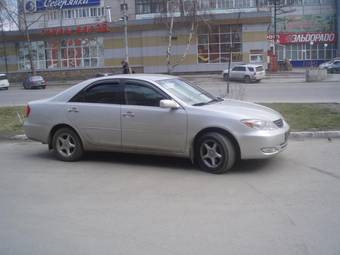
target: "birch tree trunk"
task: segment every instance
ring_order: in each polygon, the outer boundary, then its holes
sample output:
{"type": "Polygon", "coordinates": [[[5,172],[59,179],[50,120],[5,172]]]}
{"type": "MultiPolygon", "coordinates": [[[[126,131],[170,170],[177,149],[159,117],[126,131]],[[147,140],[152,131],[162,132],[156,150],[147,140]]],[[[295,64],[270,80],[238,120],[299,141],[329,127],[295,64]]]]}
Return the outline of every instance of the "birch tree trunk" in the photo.
{"type": "Polygon", "coordinates": [[[168,45],[166,57],[167,66],[167,70],[168,74],[171,74],[172,70],[171,62],[172,46],[173,28],[174,21],[174,17],[173,13],[171,13],[170,24],[168,35],[168,45]]]}
{"type": "Polygon", "coordinates": [[[24,10],[23,12],[24,18],[24,27],[26,39],[27,42],[28,54],[30,65],[31,72],[33,76],[36,75],[36,70],[34,64],[32,53],[32,46],[30,37],[29,30],[27,22],[26,14],[24,10]]]}

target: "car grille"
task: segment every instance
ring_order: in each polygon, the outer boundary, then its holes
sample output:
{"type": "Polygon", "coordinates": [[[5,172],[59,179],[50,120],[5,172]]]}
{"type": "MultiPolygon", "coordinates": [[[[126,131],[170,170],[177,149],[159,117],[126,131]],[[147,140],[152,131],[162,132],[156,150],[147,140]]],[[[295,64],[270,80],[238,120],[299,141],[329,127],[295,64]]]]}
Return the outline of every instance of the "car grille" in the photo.
{"type": "Polygon", "coordinates": [[[273,121],[275,125],[279,127],[280,128],[284,127],[283,126],[283,120],[282,119],[278,119],[278,120],[273,121]]]}

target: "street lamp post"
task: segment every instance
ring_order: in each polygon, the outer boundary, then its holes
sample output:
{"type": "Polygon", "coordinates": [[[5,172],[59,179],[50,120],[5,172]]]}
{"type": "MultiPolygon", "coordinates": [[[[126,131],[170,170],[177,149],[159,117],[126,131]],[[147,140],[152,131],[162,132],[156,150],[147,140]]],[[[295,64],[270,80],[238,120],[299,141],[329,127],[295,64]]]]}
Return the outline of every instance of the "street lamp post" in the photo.
{"type": "Polygon", "coordinates": [[[324,45],[324,60],[328,59],[327,58],[327,49],[328,45],[326,42],[324,45]]]}

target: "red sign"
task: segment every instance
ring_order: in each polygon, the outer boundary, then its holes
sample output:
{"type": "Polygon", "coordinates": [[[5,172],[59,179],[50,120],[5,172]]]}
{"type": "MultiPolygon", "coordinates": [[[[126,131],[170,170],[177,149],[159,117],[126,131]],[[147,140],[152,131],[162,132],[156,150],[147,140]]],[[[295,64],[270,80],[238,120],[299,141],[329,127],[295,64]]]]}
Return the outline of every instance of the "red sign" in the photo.
{"type": "MultiPolygon", "coordinates": [[[[277,43],[285,45],[286,44],[292,44],[309,43],[313,42],[314,43],[335,43],[336,41],[336,33],[332,32],[312,32],[308,33],[281,33],[277,35],[277,43]]],[[[267,36],[267,39],[272,41],[274,40],[274,36],[275,35],[271,34],[267,36]]]]}
{"type": "Polygon", "coordinates": [[[110,30],[107,23],[99,23],[101,24],[89,25],[79,26],[72,28],[73,27],[59,28],[53,28],[43,29],[42,31],[44,35],[56,36],[57,35],[70,35],[74,34],[91,33],[98,33],[109,32],[110,30]]]}

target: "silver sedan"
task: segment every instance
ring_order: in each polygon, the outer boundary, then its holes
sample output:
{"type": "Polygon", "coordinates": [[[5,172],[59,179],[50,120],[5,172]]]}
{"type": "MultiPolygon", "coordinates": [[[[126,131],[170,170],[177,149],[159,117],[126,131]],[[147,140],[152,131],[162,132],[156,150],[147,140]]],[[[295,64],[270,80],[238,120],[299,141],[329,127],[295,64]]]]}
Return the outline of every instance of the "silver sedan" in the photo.
{"type": "Polygon", "coordinates": [[[26,113],[27,117],[24,125],[25,132],[28,138],[47,144],[59,159],[65,161],[75,161],[80,159],[85,151],[114,151],[177,156],[190,158],[194,162],[203,170],[213,173],[223,173],[232,168],[238,159],[268,158],[277,154],[286,148],[289,126],[280,114],[273,110],[256,104],[233,100],[227,100],[216,97],[178,77],[163,75],[139,75],[116,75],[87,80],[72,87],[51,98],[30,102],[26,107],[26,113]]]}

